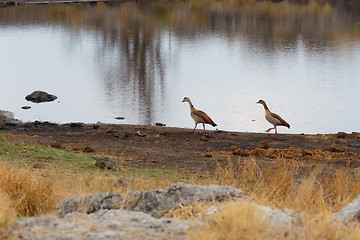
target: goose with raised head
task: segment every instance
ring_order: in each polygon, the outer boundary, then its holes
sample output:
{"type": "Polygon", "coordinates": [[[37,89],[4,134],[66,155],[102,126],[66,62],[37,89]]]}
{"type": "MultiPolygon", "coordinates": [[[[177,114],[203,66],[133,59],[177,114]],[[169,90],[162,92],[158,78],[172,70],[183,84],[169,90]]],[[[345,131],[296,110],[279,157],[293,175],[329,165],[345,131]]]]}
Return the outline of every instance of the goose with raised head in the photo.
{"type": "Polygon", "coordinates": [[[202,123],[204,131],[205,131],[205,124],[209,124],[213,126],[213,127],[217,126],[209,116],[204,112],[200,110],[195,109],[191,101],[188,97],[183,97],[185,98],[181,101],[184,102],[188,102],[190,106],[190,115],[195,122],[195,126],[192,132],[194,132],[196,128],[198,123],[202,123]]]}
{"type": "Polygon", "coordinates": [[[273,129],[275,129],[275,134],[277,134],[277,126],[285,126],[289,128],[290,128],[290,126],[285,120],[281,118],[278,114],[271,112],[267,106],[266,102],[264,100],[260,100],[256,103],[258,104],[262,104],[265,110],[265,117],[267,121],[271,123],[274,127],[269,129],[265,131],[268,132],[273,129]]]}

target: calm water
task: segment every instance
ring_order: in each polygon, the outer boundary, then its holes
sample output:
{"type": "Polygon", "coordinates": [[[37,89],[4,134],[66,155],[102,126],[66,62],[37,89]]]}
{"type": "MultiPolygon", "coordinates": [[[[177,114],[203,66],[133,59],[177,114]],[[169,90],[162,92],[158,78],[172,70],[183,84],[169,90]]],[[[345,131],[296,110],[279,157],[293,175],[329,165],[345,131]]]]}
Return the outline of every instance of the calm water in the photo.
{"type": "Polygon", "coordinates": [[[320,4],[312,0],[310,4],[279,3],[248,1],[207,1],[191,0],[185,2],[167,3],[167,2],[82,5],[27,5],[20,7],[0,8],[0,109],[14,112],[16,118],[26,121],[77,122],[102,122],[144,124],[164,123],[168,126],[192,128],[194,124],[190,117],[188,104],[181,102],[184,96],[190,97],[195,107],[208,113],[217,124],[219,129],[239,131],[262,132],[271,126],[264,118],[264,111],[261,105],[255,104],[260,98],[266,100],[271,111],[277,113],[290,123],[292,129],[280,128],[279,133],[320,133],[360,131],[360,15],[360,6],[320,4]],[[35,104],[25,101],[24,96],[36,90],[43,90],[58,96],[58,102],[35,104]],[[23,105],[31,105],[31,110],[21,110],[23,105]],[[116,120],[119,115],[126,118],[122,121],[116,120]]]}

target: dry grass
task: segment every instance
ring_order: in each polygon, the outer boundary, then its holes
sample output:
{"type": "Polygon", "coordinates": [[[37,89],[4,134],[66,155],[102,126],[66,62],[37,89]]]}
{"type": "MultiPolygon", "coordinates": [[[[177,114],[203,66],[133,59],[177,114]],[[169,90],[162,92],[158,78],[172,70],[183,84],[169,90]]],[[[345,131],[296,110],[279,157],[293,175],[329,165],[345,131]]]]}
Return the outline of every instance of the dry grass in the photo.
{"type": "Polygon", "coordinates": [[[330,212],[323,212],[322,214],[309,216],[306,221],[299,225],[292,225],[282,226],[280,225],[274,226],[269,222],[263,209],[260,209],[248,202],[244,201],[236,204],[231,205],[217,214],[206,218],[205,224],[193,228],[188,235],[190,240],[214,239],[219,240],[256,239],[267,239],[271,240],[292,239],[302,240],[317,239],[337,240],[346,239],[360,239],[360,227],[355,225],[345,226],[340,223],[335,225],[332,221],[330,212]]]}
{"type": "Polygon", "coordinates": [[[337,171],[331,176],[325,174],[320,167],[314,169],[312,173],[308,176],[298,179],[300,169],[295,161],[284,161],[280,158],[275,165],[264,170],[260,170],[255,161],[248,159],[235,164],[230,163],[225,167],[219,166],[217,174],[218,183],[235,186],[243,190],[246,195],[250,196],[252,202],[281,209],[292,209],[298,211],[306,220],[299,225],[285,226],[275,229],[270,226],[262,211],[245,202],[235,205],[231,205],[217,215],[207,218],[203,226],[196,228],[194,232],[189,233],[190,239],[315,239],[360,239],[360,227],[356,225],[345,226],[341,223],[333,223],[331,217],[334,212],[339,210],[360,194],[360,181],[358,172],[351,172],[345,168],[337,171]]]}
{"type": "Polygon", "coordinates": [[[207,240],[210,239],[226,240],[241,239],[268,239],[272,235],[272,231],[270,231],[270,225],[265,216],[264,212],[249,204],[243,203],[238,204],[234,205],[228,207],[215,216],[208,218],[206,222],[203,227],[189,234],[189,239],[207,240]]]}
{"type": "MultiPolygon", "coordinates": [[[[211,184],[228,185],[242,189],[245,195],[249,196],[249,200],[232,204],[219,213],[210,217],[204,217],[204,214],[212,204],[197,203],[174,210],[167,211],[167,217],[182,219],[190,219],[205,218],[205,224],[200,227],[196,227],[189,235],[190,239],[322,239],[360,239],[360,228],[356,226],[345,226],[341,224],[334,224],[331,220],[332,213],[339,210],[360,194],[360,176],[358,172],[351,171],[345,168],[330,173],[317,166],[310,175],[304,176],[301,166],[295,159],[279,158],[269,167],[261,169],[251,156],[240,158],[236,164],[230,161],[226,166],[218,166],[215,176],[202,175],[199,179],[197,175],[181,174],[174,171],[168,172],[150,169],[144,170],[123,168],[119,172],[95,170],[90,168],[73,170],[79,166],[74,163],[76,156],[70,156],[62,162],[63,166],[69,163],[71,167],[59,169],[57,160],[52,167],[50,160],[44,169],[23,168],[16,167],[15,160],[21,157],[14,152],[14,161],[9,162],[8,155],[3,156],[0,160],[4,160],[0,165],[0,231],[4,229],[16,220],[16,216],[36,216],[53,212],[57,202],[64,198],[76,195],[84,195],[103,192],[111,192],[125,194],[129,191],[138,190],[164,189],[175,182],[180,181],[187,183],[207,185],[211,184]],[[306,220],[301,225],[284,227],[274,230],[261,210],[252,205],[253,202],[279,209],[292,209],[299,212],[306,220]],[[116,186],[116,181],[123,177],[129,177],[134,180],[131,185],[123,187],[116,186]]],[[[12,149],[11,143],[5,141],[7,149],[12,149]]],[[[227,202],[216,205],[226,206],[227,202]]],[[[59,155],[59,162],[63,155],[59,155]]]]}
{"type": "Polygon", "coordinates": [[[9,164],[2,163],[0,166],[0,191],[4,193],[7,198],[11,200],[11,206],[15,208],[18,216],[34,216],[49,211],[53,209],[55,199],[51,179],[44,178],[39,173],[25,169],[12,169],[9,164]]]}
{"type": "MultiPolygon", "coordinates": [[[[132,173],[123,168],[121,176],[114,172],[106,172],[98,170],[94,173],[89,173],[69,174],[65,177],[54,180],[55,184],[54,190],[57,194],[57,199],[63,199],[67,197],[78,195],[96,194],[102,192],[110,192],[124,194],[130,191],[137,190],[135,191],[150,190],[161,188],[165,188],[174,183],[171,179],[159,172],[157,176],[153,176],[149,177],[146,172],[138,173],[132,173]],[[130,185],[119,187],[116,182],[122,177],[134,179],[130,185]]],[[[180,179],[175,178],[175,182],[180,180],[180,179]]]]}
{"type": "Polygon", "coordinates": [[[227,166],[223,167],[219,165],[216,174],[217,180],[217,184],[226,185],[230,185],[242,189],[244,193],[259,203],[282,209],[286,208],[311,214],[315,214],[322,211],[337,211],[350,201],[359,195],[360,191],[360,174],[357,172],[352,172],[346,168],[340,169],[331,174],[323,170],[320,166],[315,168],[309,176],[303,175],[302,170],[297,161],[293,160],[278,158],[275,164],[265,169],[260,169],[254,159],[244,159],[235,164],[229,161],[227,166]]]}
{"type": "MultiPolygon", "coordinates": [[[[360,234],[359,228],[355,226],[346,227],[341,224],[334,226],[331,221],[331,214],[344,206],[357,196],[360,191],[359,173],[351,173],[346,169],[338,170],[333,177],[323,176],[321,168],[315,169],[311,175],[297,180],[300,169],[296,161],[278,159],[277,163],[266,169],[260,169],[253,159],[245,159],[235,164],[230,163],[225,167],[218,166],[216,178],[210,177],[202,178],[201,182],[194,177],[190,177],[184,182],[198,184],[211,184],[230,185],[242,189],[252,202],[281,209],[287,208],[299,211],[308,221],[302,224],[300,232],[298,226],[291,226],[275,231],[270,226],[262,211],[251,205],[246,201],[227,208],[211,218],[206,218],[205,225],[196,228],[194,232],[189,235],[191,239],[283,239],[342,239],[345,235],[355,240],[360,234]]],[[[0,225],[3,229],[15,220],[15,214],[10,215],[16,211],[18,216],[30,216],[53,212],[56,203],[64,198],[75,195],[83,195],[102,192],[112,192],[124,194],[132,190],[150,190],[158,188],[165,188],[177,181],[185,181],[181,175],[165,175],[159,171],[152,172],[150,177],[147,172],[138,173],[128,170],[122,170],[121,177],[131,177],[135,180],[130,186],[120,187],[115,184],[120,176],[112,172],[99,171],[84,173],[66,173],[29,169],[12,169],[9,164],[2,163],[0,167],[1,191],[5,192],[1,196],[6,204],[0,210],[0,214],[8,216],[0,225]]],[[[201,217],[212,204],[196,203],[192,205],[169,211],[166,216],[181,219],[195,219],[201,217]]],[[[224,206],[228,203],[221,203],[217,205],[224,206]]]]}
{"type": "MultiPolygon", "coordinates": [[[[209,203],[196,202],[196,203],[190,205],[184,206],[179,207],[181,208],[176,209],[172,209],[166,212],[167,213],[163,216],[166,218],[172,218],[181,220],[196,219],[200,217],[204,214],[205,214],[208,209],[213,205],[209,203]]],[[[218,202],[217,206],[221,205],[218,202]]]]}
{"type": "Polygon", "coordinates": [[[13,223],[16,219],[16,210],[11,205],[11,201],[1,190],[0,192],[0,233],[13,223]]]}

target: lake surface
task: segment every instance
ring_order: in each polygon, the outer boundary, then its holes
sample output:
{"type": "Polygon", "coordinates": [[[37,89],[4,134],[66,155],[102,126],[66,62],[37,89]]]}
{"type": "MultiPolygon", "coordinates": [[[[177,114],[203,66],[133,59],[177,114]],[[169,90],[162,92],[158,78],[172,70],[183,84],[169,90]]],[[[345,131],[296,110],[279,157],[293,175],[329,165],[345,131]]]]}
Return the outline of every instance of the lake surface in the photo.
{"type": "Polygon", "coordinates": [[[254,103],[263,98],[272,111],[277,113],[290,123],[291,128],[278,127],[279,133],[327,133],[360,131],[360,8],[357,1],[327,5],[321,1],[299,4],[285,1],[278,3],[267,1],[209,1],[190,0],[182,2],[115,3],[30,5],[0,8],[0,109],[14,112],[16,118],[26,121],[49,121],[58,123],[75,122],[95,122],[141,124],[165,123],[167,126],[193,128],[195,122],[189,117],[189,104],[181,102],[185,95],[190,97],[195,107],[208,113],[218,125],[218,129],[247,132],[263,132],[271,126],[265,119],[263,106],[254,103]],[[36,90],[44,90],[59,97],[55,102],[35,104],[25,100],[25,96],[36,90]],[[28,111],[20,108],[26,105],[32,106],[28,111]],[[126,117],[120,121],[114,117],[126,117]]]}

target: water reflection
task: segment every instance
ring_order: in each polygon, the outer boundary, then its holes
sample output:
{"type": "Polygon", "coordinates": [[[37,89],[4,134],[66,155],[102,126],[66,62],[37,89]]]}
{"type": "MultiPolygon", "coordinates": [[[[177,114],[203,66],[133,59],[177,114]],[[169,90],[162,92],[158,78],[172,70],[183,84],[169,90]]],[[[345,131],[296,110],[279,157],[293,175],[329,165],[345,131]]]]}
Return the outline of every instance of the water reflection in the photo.
{"type": "MultiPolygon", "coordinates": [[[[81,86],[89,94],[84,94],[84,102],[91,106],[93,118],[81,111],[72,110],[88,118],[73,117],[82,121],[114,121],[115,116],[125,116],[128,123],[152,124],[157,121],[164,122],[171,126],[192,127],[192,122],[188,120],[188,109],[178,103],[186,94],[196,100],[195,104],[212,114],[217,122],[223,123],[221,128],[242,131],[262,131],[267,125],[262,120],[261,110],[251,105],[260,98],[268,97],[281,112],[288,112],[292,121],[298,121],[299,128],[291,132],[323,132],[344,130],[342,126],[338,129],[338,123],[327,120],[331,108],[324,111],[324,107],[335,104],[335,112],[342,115],[341,103],[333,102],[331,92],[341,89],[352,99],[357,99],[349,92],[359,87],[354,79],[360,77],[359,71],[352,69],[359,62],[360,20],[360,7],[357,1],[334,2],[322,1],[234,1],[191,0],[172,3],[162,1],[139,3],[100,3],[96,5],[82,4],[30,5],[20,7],[0,8],[0,30],[18,28],[28,32],[45,27],[49,33],[54,32],[66,43],[62,48],[77,64],[81,86]],[[323,122],[311,126],[306,118],[298,120],[300,114],[292,110],[291,104],[281,104],[288,101],[298,105],[298,109],[306,111],[311,103],[298,94],[298,89],[313,95],[321,103],[309,115],[316,113],[323,122]],[[336,66],[342,66],[341,71],[333,71],[336,66]],[[345,90],[338,83],[349,85],[345,90]],[[233,106],[229,110],[221,105],[233,106]]],[[[360,131],[350,122],[345,130],[360,131]]],[[[348,119],[355,119],[359,116],[350,113],[348,119]]],[[[73,121],[57,118],[51,121],[73,121]]],[[[0,41],[9,41],[5,36],[1,36],[0,41]]],[[[3,54],[0,60],[6,61],[3,54]]]]}
{"type": "Polygon", "coordinates": [[[165,89],[164,79],[165,77],[165,65],[161,50],[161,37],[159,32],[151,20],[138,13],[142,10],[139,6],[132,4],[121,4],[120,6],[116,5],[111,7],[117,8],[121,18],[117,23],[118,31],[105,31],[102,35],[109,39],[110,52],[107,50],[103,51],[104,59],[100,60],[99,65],[105,72],[105,82],[107,90],[106,95],[108,101],[118,101],[127,104],[133,104],[133,108],[137,108],[138,115],[141,123],[148,124],[154,123],[153,109],[161,108],[165,89]],[[111,64],[111,67],[103,65],[104,60],[109,58],[114,52],[118,52],[116,57],[105,64],[111,64]],[[120,95],[119,92],[126,93],[120,95]]]}

